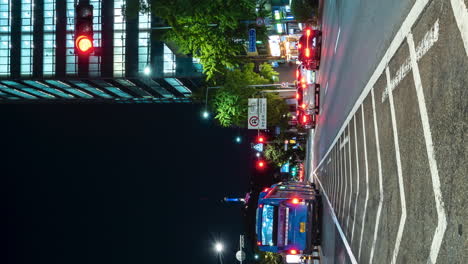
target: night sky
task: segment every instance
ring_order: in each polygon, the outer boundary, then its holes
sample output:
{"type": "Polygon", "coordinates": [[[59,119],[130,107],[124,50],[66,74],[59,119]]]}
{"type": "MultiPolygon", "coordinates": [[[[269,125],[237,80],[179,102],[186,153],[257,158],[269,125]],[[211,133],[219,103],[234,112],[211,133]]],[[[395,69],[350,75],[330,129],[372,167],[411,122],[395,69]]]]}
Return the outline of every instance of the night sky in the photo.
{"type": "Polygon", "coordinates": [[[232,141],[239,131],[234,129],[222,129],[200,118],[200,107],[196,105],[115,105],[83,104],[79,105],[0,105],[0,183],[2,222],[0,234],[2,245],[1,263],[153,263],[217,263],[216,255],[213,251],[214,240],[219,237],[225,242],[224,264],[237,263],[234,256],[238,246],[238,236],[243,229],[239,206],[222,204],[220,200],[227,195],[244,195],[248,189],[249,169],[248,146],[246,140],[241,146],[232,141]]]}

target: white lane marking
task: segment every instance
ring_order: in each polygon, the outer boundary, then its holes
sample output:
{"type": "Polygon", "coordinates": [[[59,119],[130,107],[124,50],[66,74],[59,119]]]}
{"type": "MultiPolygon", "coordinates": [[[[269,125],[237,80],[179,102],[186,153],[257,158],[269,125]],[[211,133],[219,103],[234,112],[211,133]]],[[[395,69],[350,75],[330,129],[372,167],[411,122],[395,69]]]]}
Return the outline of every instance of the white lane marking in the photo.
{"type": "Polygon", "coordinates": [[[331,161],[331,158],[329,158],[327,162],[327,166],[331,161]]]}
{"type": "Polygon", "coordinates": [[[349,225],[349,217],[351,213],[351,205],[352,189],[353,191],[352,184],[352,176],[351,151],[351,142],[350,127],[349,124],[347,128],[348,130],[348,134],[349,140],[348,149],[349,167],[350,185],[350,189],[348,203],[348,211],[347,220],[346,224],[348,232],[348,234],[350,230],[349,225]]]}
{"type": "Polygon", "coordinates": [[[374,128],[376,142],[377,160],[378,165],[379,187],[379,202],[377,212],[375,225],[374,236],[372,245],[371,250],[369,264],[372,264],[376,242],[378,234],[380,220],[383,203],[384,196],[383,189],[383,183],[382,168],[380,152],[379,134],[377,122],[376,109],[375,102],[374,89],[371,90],[372,101],[374,128]]]}
{"type": "MultiPolygon", "coordinates": [[[[402,171],[402,167],[401,163],[400,152],[398,136],[396,120],[394,102],[393,97],[393,93],[391,89],[389,89],[389,98],[391,117],[392,123],[392,127],[394,138],[395,150],[398,179],[400,196],[401,207],[402,211],[398,230],[392,257],[391,264],[396,263],[397,258],[399,249],[406,220],[406,204],[404,186],[402,171]]],[[[389,86],[391,78],[390,77],[390,72],[388,66],[386,69],[387,86],[389,86]]]]}
{"type": "Polygon", "coordinates": [[[462,38],[467,56],[468,56],[468,10],[463,0],[451,0],[451,4],[456,21],[458,27],[462,38]]]}
{"type": "Polygon", "coordinates": [[[359,107],[362,103],[384,70],[390,60],[394,55],[410,31],[413,25],[419,17],[422,12],[430,0],[416,0],[416,1],[405,19],[400,27],[386,52],[377,66],[374,72],[349,113],[347,118],[343,123],[341,128],[338,132],[333,142],[331,143],[329,148],[318,164],[314,171],[315,172],[325,160],[331,151],[344,130],[346,126],[357,111],[359,107]]]}
{"type": "MultiPolygon", "coordinates": [[[[347,173],[346,154],[346,149],[343,150],[343,156],[344,170],[343,176],[345,180],[345,187],[343,195],[342,214],[341,218],[343,221],[344,223],[344,217],[346,201],[346,195],[348,183],[347,180],[347,173]]],[[[347,142],[349,142],[348,136],[346,136],[344,141],[345,147],[347,142]]],[[[347,229],[348,229],[347,225],[346,228],[347,229]]],[[[348,214],[349,216],[349,211],[348,214]]]]}
{"type": "Polygon", "coordinates": [[[438,171],[437,161],[435,157],[435,153],[430,126],[428,114],[418,65],[416,58],[416,54],[412,32],[407,36],[407,40],[409,47],[411,60],[413,71],[413,79],[414,79],[418,102],[425,140],[426,148],[429,164],[435,198],[438,220],[437,228],[436,228],[431,247],[429,259],[427,261],[428,264],[436,263],[437,258],[447,225],[447,221],[445,211],[445,207],[442,195],[441,188],[440,179],[438,171]]]}
{"type": "Polygon", "coordinates": [[[327,80],[324,96],[325,94],[326,96],[328,88],[328,84],[329,84],[327,80]]]}
{"type": "Polygon", "coordinates": [[[336,53],[337,47],[339,41],[341,29],[340,27],[339,29],[335,45],[334,53],[336,53]]]}
{"type": "MultiPolygon", "coordinates": [[[[342,199],[344,194],[343,192],[344,180],[342,179],[347,179],[343,177],[343,153],[340,149],[339,154],[340,152],[339,160],[341,161],[339,162],[340,170],[340,184],[339,197],[339,201],[340,205],[338,209],[339,209],[338,214],[338,218],[340,215],[340,211],[341,213],[343,209],[344,199],[342,199]]],[[[341,140],[341,144],[343,144],[343,140],[341,140]]]]}
{"type": "Polygon", "coordinates": [[[338,231],[343,242],[347,252],[350,260],[351,260],[351,263],[356,264],[358,263],[352,251],[349,243],[346,238],[346,237],[343,232],[340,225],[334,212],[334,209],[329,199],[327,194],[324,189],[320,180],[316,174],[314,173],[315,178],[319,184],[322,190],[322,195],[326,197],[325,198],[331,210],[333,222],[334,222],[338,231]]]}
{"type": "Polygon", "coordinates": [[[345,148],[345,146],[349,141],[349,136],[346,136],[340,145],[340,149],[342,149],[344,146],[345,148]]]}
{"type": "Polygon", "coordinates": [[[359,155],[358,156],[357,139],[357,134],[356,123],[356,119],[354,119],[354,127],[355,143],[355,147],[356,163],[356,167],[357,185],[356,183],[357,188],[355,201],[354,208],[354,214],[352,231],[351,235],[351,239],[353,238],[354,232],[355,224],[357,220],[356,217],[357,207],[357,203],[359,195],[359,163],[358,159],[359,155]]]}
{"type": "Polygon", "coordinates": [[[339,183],[338,166],[338,149],[335,149],[335,174],[334,191],[334,201],[335,208],[337,205],[337,201],[338,187],[339,183]]]}
{"type": "MultiPolygon", "coordinates": [[[[427,52],[438,40],[439,36],[439,20],[437,20],[434,25],[425,35],[416,49],[416,56],[418,62],[427,52]]],[[[396,73],[394,78],[390,81],[390,86],[385,88],[382,94],[382,103],[388,98],[388,90],[392,88],[392,91],[397,88],[398,84],[407,76],[411,69],[411,62],[409,56],[396,73]]]]}
{"type": "Polygon", "coordinates": [[[363,135],[364,155],[365,161],[365,165],[366,185],[366,195],[364,205],[364,209],[362,219],[362,224],[360,240],[359,244],[358,259],[360,260],[362,246],[362,242],[364,230],[366,225],[365,222],[366,217],[367,207],[369,196],[369,188],[368,163],[367,154],[366,135],[365,122],[364,109],[364,105],[362,105],[361,108],[362,123],[363,135]]]}

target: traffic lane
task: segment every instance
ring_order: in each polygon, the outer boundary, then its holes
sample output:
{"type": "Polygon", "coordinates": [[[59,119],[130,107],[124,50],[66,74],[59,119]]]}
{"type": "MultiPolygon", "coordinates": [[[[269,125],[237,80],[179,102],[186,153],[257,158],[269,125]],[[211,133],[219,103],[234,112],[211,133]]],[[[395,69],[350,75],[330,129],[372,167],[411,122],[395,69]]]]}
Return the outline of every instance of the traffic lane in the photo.
{"type": "Polygon", "coordinates": [[[460,12],[465,12],[464,27],[468,27],[467,12],[468,1],[458,0],[449,2],[440,0],[431,3],[412,31],[414,36],[414,43],[420,43],[425,39],[426,33],[438,20],[439,28],[438,39],[422,58],[418,62],[422,89],[425,97],[429,122],[434,148],[434,155],[437,165],[441,189],[441,198],[445,205],[445,212],[447,220],[447,226],[443,238],[437,262],[442,263],[466,263],[468,256],[468,238],[465,231],[468,226],[468,184],[468,155],[468,89],[468,52],[467,47],[463,45],[463,39],[455,15],[460,12]],[[455,6],[456,2],[465,4],[465,9],[461,10],[455,6]]]}
{"type": "MultiPolygon", "coordinates": [[[[381,115],[386,122],[378,122],[378,126],[386,127],[382,133],[388,139],[395,133],[393,140],[383,140],[383,145],[402,146],[389,152],[395,158],[382,161],[383,174],[394,184],[398,182],[398,187],[389,189],[394,192],[397,190],[400,197],[400,204],[396,204],[403,212],[404,202],[408,208],[408,217],[402,217],[403,213],[394,217],[396,221],[388,221],[391,228],[399,227],[397,233],[401,233],[401,245],[395,238],[395,245],[389,243],[385,246],[372,245],[381,251],[374,254],[387,261],[394,258],[396,262],[403,261],[415,261],[422,262],[434,256],[445,264],[447,256],[456,263],[461,263],[464,258],[463,248],[466,244],[466,239],[463,239],[463,227],[466,217],[453,225],[452,232],[449,226],[445,235],[456,236],[459,243],[447,240],[443,240],[441,254],[437,254],[437,240],[441,239],[434,232],[438,218],[435,214],[434,194],[436,191],[428,174],[429,160],[427,150],[427,142],[421,116],[425,113],[421,109],[419,99],[415,92],[414,77],[412,72],[402,74],[405,70],[409,54],[409,45],[404,42],[389,63],[388,75],[389,79],[382,73],[374,86],[374,90],[378,91],[375,99],[378,111],[382,111],[381,115]],[[384,98],[384,88],[389,86],[387,82],[397,81],[393,103],[384,98]],[[397,177],[387,177],[396,171],[401,171],[397,177]],[[392,76],[400,76],[396,81],[392,76]],[[444,254],[444,249],[452,252],[444,254]],[[408,192],[408,187],[410,194],[401,195],[408,192]],[[429,250],[435,246],[436,250],[429,250]],[[390,70],[394,68],[399,70],[390,70]]],[[[437,44],[431,49],[431,39],[434,35],[437,23],[436,16],[424,14],[414,28],[415,34],[415,51],[421,58],[421,68],[424,68],[424,60],[431,57],[432,65],[437,57],[437,44]],[[417,34],[419,27],[423,27],[419,39],[417,34]],[[425,15],[433,21],[424,21],[425,15]],[[426,51],[429,55],[425,56],[426,51]]],[[[467,97],[454,97],[453,94],[460,94],[460,86],[448,87],[447,100],[454,102],[453,108],[458,110],[447,114],[446,118],[436,118],[435,122],[442,121],[442,127],[447,129],[447,122],[457,125],[462,128],[466,128],[466,102],[459,99],[467,97]],[[461,114],[463,118],[454,120],[454,116],[461,114]]],[[[440,90],[425,93],[430,106],[436,105],[440,98],[435,97],[440,90]]],[[[466,73],[466,66],[465,57],[461,56],[461,61],[456,62],[458,72],[466,73]]],[[[466,148],[463,134],[460,138],[462,145],[458,152],[462,158],[466,158],[466,148]]],[[[464,207],[451,204],[455,208],[454,213],[460,215],[466,214],[464,207]]],[[[463,54],[463,43],[460,38],[450,40],[460,46],[459,51],[463,54]]],[[[458,76],[456,84],[466,83],[466,74],[458,76]]],[[[460,183],[466,181],[466,172],[452,177],[461,177],[460,183]]],[[[457,169],[461,167],[462,172],[466,171],[465,163],[455,165],[457,169]]],[[[431,116],[439,112],[429,110],[428,115],[432,120],[431,116]]],[[[436,6],[437,1],[428,6],[428,10],[436,6]]],[[[435,141],[435,149],[444,146],[435,141]]],[[[363,243],[363,253],[370,248],[363,243]]],[[[439,31],[450,33],[450,29],[443,28],[439,31]]],[[[364,109],[370,109],[365,106],[369,96],[364,100],[364,109]]],[[[368,232],[364,232],[364,238],[368,239],[368,232]]],[[[449,159],[457,161],[462,160],[454,157],[449,159]]],[[[459,198],[465,198],[462,190],[459,198]]],[[[451,135],[448,130],[443,135],[451,135]]],[[[395,234],[394,230],[386,233],[395,234]]],[[[445,44],[440,48],[448,48],[445,44]]],[[[436,9],[441,11],[441,5],[436,9]]],[[[430,73],[428,77],[435,78],[430,73]]],[[[371,208],[369,212],[376,213],[371,208]]],[[[450,15],[443,18],[450,19],[450,15]]],[[[376,162],[369,159],[369,163],[376,162]]],[[[446,23],[453,26],[455,23],[446,23]]],[[[452,220],[449,214],[448,221],[452,220]]],[[[422,83],[426,82],[422,77],[422,83]]]]}
{"type": "MultiPolygon", "coordinates": [[[[322,217],[321,238],[321,255],[322,253],[321,259],[322,263],[339,264],[352,263],[347,253],[343,240],[340,236],[340,233],[334,219],[335,218],[334,211],[332,207],[330,207],[330,201],[328,196],[322,187],[323,185],[319,184],[316,178],[314,181],[318,183],[317,187],[321,189],[322,195],[322,204],[323,204],[321,213],[322,217]]],[[[320,176],[320,179],[326,181],[329,175],[325,172],[320,176]]]]}
{"type": "Polygon", "coordinates": [[[323,87],[328,86],[327,92],[322,88],[321,96],[324,110],[319,118],[315,148],[320,158],[326,153],[344,121],[373,71],[376,65],[382,57],[385,51],[401,23],[415,1],[380,1],[366,0],[356,4],[351,1],[325,1],[323,14],[324,46],[322,53],[321,68],[319,72],[319,80],[323,87]],[[336,42],[339,30],[340,36],[338,42],[336,42]],[[335,55],[335,46],[337,47],[335,55]]]}

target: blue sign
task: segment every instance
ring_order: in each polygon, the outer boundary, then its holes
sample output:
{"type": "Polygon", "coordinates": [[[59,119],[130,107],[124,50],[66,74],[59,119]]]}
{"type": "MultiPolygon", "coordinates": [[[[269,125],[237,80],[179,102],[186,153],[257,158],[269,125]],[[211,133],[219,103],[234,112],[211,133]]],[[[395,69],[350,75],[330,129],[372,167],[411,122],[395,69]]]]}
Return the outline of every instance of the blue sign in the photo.
{"type": "Polygon", "coordinates": [[[248,52],[255,52],[256,50],[256,30],[252,28],[252,29],[249,30],[249,41],[248,52]]]}
{"type": "Polygon", "coordinates": [[[252,147],[259,152],[263,152],[263,143],[259,143],[255,145],[252,147]]]}

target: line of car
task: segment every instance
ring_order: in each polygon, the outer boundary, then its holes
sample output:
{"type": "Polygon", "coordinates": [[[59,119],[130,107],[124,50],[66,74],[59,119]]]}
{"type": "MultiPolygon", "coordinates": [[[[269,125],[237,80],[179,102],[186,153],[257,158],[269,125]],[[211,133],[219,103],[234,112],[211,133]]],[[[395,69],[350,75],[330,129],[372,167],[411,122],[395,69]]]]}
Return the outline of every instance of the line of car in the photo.
{"type": "Polygon", "coordinates": [[[300,63],[296,70],[296,79],[295,83],[296,89],[296,98],[297,102],[296,107],[296,113],[297,125],[308,129],[315,128],[320,110],[320,85],[316,81],[316,73],[320,66],[322,34],[321,30],[316,30],[309,27],[305,27],[302,35],[299,39],[297,46],[298,50],[298,59],[300,63]],[[308,77],[312,75],[312,79],[308,77]]]}

